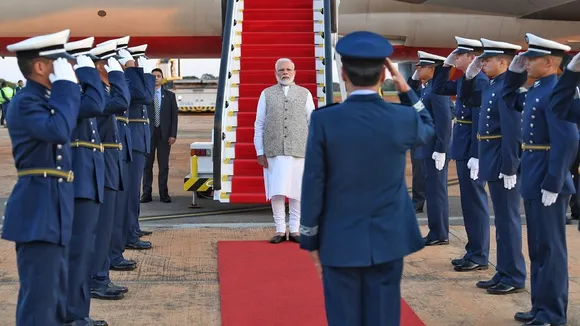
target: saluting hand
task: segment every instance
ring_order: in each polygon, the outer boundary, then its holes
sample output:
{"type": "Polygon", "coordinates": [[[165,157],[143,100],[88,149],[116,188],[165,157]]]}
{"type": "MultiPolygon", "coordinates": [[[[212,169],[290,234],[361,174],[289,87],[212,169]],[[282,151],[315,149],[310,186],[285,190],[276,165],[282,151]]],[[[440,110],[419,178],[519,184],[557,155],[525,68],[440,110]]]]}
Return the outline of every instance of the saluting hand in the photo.
{"type": "Polygon", "coordinates": [[[455,49],[446,59],[444,62],[444,66],[448,66],[455,67],[456,62],[456,58],[455,49]]]}
{"type": "Polygon", "coordinates": [[[575,72],[580,72],[580,53],[579,53],[575,55],[568,64],[567,67],[568,70],[575,72]]]}
{"type": "Polygon", "coordinates": [[[466,70],[465,75],[466,79],[471,80],[481,72],[483,65],[481,57],[476,57],[471,63],[466,70]]]}
{"type": "Polygon", "coordinates": [[[117,71],[121,72],[123,71],[121,66],[120,63],[114,58],[112,57],[108,59],[107,63],[104,67],[107,72],[108,73],[110,73],[112,71],[117,71]]]}
{"type": "Polygon", "coordinates": [[[65,58],[59,58],[53,61],[53,73],[50,74],[49,77],[50,82],[53,83],[59,80],[67,80],[78,84],[78,80],[71,64],[65,58]]]}
{"type": "Polygon", "coordinates": [[[525,69],[527,60],[526,57],[525,57],[520,54],[518,54],[512,61],[508,69],[513,72],[516,73],[522,73],[525,69]]]}
{"type": "Polygon", "coordinates": [[[396,87],[399,92],[404,93],[410,91],[411,89],[405,79],[392,62],[388,57],[385,62],[385,64],[393,79],[393,81],[396,87]]]}

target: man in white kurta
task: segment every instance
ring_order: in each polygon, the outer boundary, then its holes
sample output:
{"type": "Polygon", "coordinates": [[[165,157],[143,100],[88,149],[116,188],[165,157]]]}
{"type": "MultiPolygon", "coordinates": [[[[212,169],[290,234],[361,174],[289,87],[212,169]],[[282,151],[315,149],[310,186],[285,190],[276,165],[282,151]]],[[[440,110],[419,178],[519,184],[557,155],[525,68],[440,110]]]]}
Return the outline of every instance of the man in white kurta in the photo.
{"type": "Polygon", "coordinates": [[[300,205],[303,169],[308,128],[311,112],[315,109],[312,94],[305,88],[294,84],[295,70],[293,62],[285,58],[277,60],[276,69],[277,84],[267,88],[261,93],[258,104],[255,125],[254,145],[256,149],[258,164],[264,167],[265,192],[267,200],[271,200],[273,215],[276,227],[276,234],[270,239],[270,243],[279,243],[288,240],[299,243],[300,205]],[[288,239],[287,234],[285,201],[288,197],[290,207],[289,230],[288,239]]]}

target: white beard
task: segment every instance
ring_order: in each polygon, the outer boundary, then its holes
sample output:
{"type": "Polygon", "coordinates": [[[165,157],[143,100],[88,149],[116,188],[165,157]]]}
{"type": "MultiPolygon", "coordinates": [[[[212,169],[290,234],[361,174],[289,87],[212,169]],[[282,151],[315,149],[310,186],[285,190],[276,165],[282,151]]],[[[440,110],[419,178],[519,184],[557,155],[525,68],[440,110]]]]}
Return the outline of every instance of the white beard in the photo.
{"type": "Polygon", "coordinates": [[[277,82],[284,86],[287,86],[293,83],[294,82],[294,78],[283,79],[276,76],[277,82]]]}

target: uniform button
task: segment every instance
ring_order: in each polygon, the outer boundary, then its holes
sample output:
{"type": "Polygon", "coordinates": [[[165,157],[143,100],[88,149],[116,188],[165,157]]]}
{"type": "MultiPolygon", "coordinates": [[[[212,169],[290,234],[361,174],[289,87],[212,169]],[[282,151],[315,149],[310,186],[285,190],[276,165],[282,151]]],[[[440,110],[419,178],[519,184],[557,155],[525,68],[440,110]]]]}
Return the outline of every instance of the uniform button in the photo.
{"type": "Polygon", "coordinates": [[[92,133],[95,134],[95,130],[93,130],[92,133]]]}
{"type": "Polygon", "coordinates": [[[489,100],[489,104],[492,104],[494,102],[490,101],[489,100]]]}
{"type": "Polygon", "coordinates": [[[530,124],[530,127],[533,128],[533,124],[530,124]]]}
{"type": "Polygon", "coordinates": [[[94,122],[90,121],[90,124],[93,125],[93,123],[94,122]]]}
{"type": "Polygon", "coordinates": [[[462,116],[461,119],[464,119],[464,116],[462,116]]]}
{"type": "Polygon", "coordinates": [[[535,111],[536,111],[536,107],[533,107],[532,110],[535,111]]]}
{"type": "Polygon", "coordinates": [[[535,134],[531,133],[529,134],[532,136],[535,134]]]}
{"type": "Polygon", "coordinates": [[[62,183],[64,181],[63,178],[59,178],[58,181],[60,183],[62,183]]]}
{"type": "Polygon", "coordinates": [[[50,113],[53,114],[55,113],[54,109],[51,109],[50,113]]]}
{"type": "Polygon", "coordinates": [[[523,102],[524,107],[526,104],[526,102],[523,102]]]}
{"type": "Polygon", "coordinates": [[[490,116],[487,116],[487,119],[490,119],[490,116]]]}
{"type": "Polygon", "coordinates": [[[539,101],[539,99],[537,97],[535,101],[536,101],[537,104],[539,101]]]}
{"type": "Polygon", "coordinates": [[[488,107],[487,112],[490,112],[492,110],[489,108],[488,107]]]}
{"type": "Polygon", "coordinates": [[[463,109],[464,108],[467,106],[463,105],[463,109]]]}
{"type": "Polygon", "coordinates": [[[92,139],[91,142],[94,143],[95,141],[95,139],[92,139]]]}
{"type": "Polygon", "coordinates": [[[60,145],[59,143],[57,146],[58,149],[61,149],[62,147],[61,143],[60,145]]]}
{"type": "Polygon", "coordinates": [[[533,144],[533,141],[531,140],[528,142],[531,144],[533,144]]]}
{"type": "Polygon", "coordinates": [[[59,155],[55,158],[59,161],[62,160],[62,156],[60,155],[59,155]]]}
{"type": "Polygon", "coordinates": [[[535,119],[535,116],[533,115],[530,117],[533,119],[535,119]]]}
{"type": "Polygon", "coordinates": [[[97,149],[93,148],[93,152],[96,152],[96,150],[97,149]]]}
{"type": "Polygon", "coordinates": [[[495,97],[495,93],[492,93],[492,97],[495,97]]]}
{"type": "Polygon", "coordinates": [[[486,127],[489,127],[489,124],[486,124],[486,127]]]}
{"type": "Polygon", "coordinates": [[[490,140],[485,140],[488,142],[490,142],[490,140]]]}
{"type": "Polygon", "coordinates": [[[489,134],[489,131],[486,131],[486,134],[489,134]]]}
{"type": "Polygon", "coordinates": [[[58,169],[56,170],[60,170],[63,169],[59,166],[55,167],[58,169]]]}

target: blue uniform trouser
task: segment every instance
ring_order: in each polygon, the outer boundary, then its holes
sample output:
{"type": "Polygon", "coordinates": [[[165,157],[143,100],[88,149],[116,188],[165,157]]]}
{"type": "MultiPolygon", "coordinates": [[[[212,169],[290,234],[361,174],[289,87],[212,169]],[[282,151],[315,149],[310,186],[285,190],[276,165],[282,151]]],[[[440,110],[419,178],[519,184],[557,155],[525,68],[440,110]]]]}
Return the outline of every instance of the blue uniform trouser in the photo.
{"type": "Polygon", "coordinates": [[[126,245],[140,241],[137,233],[140,229],[138,220],[140,212],[140,195],[142,179],[145,165],[146,154],[134,150],[132,155],[133,159],[130,167],[128,209],[128,228],[125,229],[126,233],[126,245]]]}
{"type": "Polygon", "coordinates": [[[555,203],[547,207],[543,205],[540,199],[532,200],[524,200],[524,206],[526,214],[527,224],[529,255],[531,263],[531,291],[532,313],[537,320],[555,325],[567,324],[568,289],[568,267],[566,233],[566,211],[570,196],[559,196],[555,203]]]}
{"type": "Polygon", "coordinates": [[[123,160],[122,163],[121,173],[123,182],[124,189],[117,191],[116,203],[115,205],[113,233],[112,234],[109,259],[109,265],[113,264],[114,265],[119,263],[124,260],[123,254],[126,244],[126,230],[128,227],[128,217],[127,210],[129,174],[130,163],[123,160]]]}
{"type": "Polygon", "coordinates": [[[377,325],[386,326],[400,326],[401,302],[401,294],[400,285],[403,269],[403,259],[398,259],[387,263],[365,267],[354,267],[342,268],[323,266],[323,285],[328,326],[373,326],[377,325]]]}
{"type": "Polygon", "coordinates": [[[110,265],[109,256],[114,225],[117,194],[117,191],[104,187],[104,202],[101,206],[99,213],[95,242],[95,253],[93,261],[92,276],[90,286],[93,289],[105,287],[109,282],[109,269],[110,265]]]}
{"type": "Polygon", "coordinates": [[[467,165],[467,160],[456,161],[456,166],[460,189],[460,196],[463,218],[468,240],[465,248],[466,252],[463,258],[482,265],[488,265],[490,240],[490,220],[487,195],[485,188],[485,182],[481,180],[473,180],[470,176],[470,171],[467,165]]]}
{"type": "Polygon", "coordinates": [[[68,280],[66,318],[68,322],[89,317],[90,303],[90,284],[92,264],[94,257],[96,227],[98,220],[100,204],[94,200],[78,198],[75,198],[73,228],[68,252],[68,269],[69,273],[68,280]]]}
{"type": "Polygon", "coordinates": [[[16,256],[20,286],[16,311],[16,326],[31,326],[36,325],[59,326],[66,322],[65,317],[67,274],[66,248],[60,245],[46,242],[16,243],[16,256]]]}
{"type": "Polygon", "coordinates": [[[496,282],[500,282],[514,287],[521,288],[525,287],[526,271],[525,262],[522,251],[522,222],[520,212],[520,180],[518,175],[517,183],[514,188],[509,190],[504,187],[504,180],[488,181],[495,217],[497,257],[496,273],[492,279],[496,282]]]}
{"type": "Polygon", "coordinates": [[[448,193],[447,183],[448,169],[448,162],[446,162],[444,168],[440,171],[436,169],[434,160],[430,158],[422,160],[423,167],[423,171],[425,182],[425,190],[427,205],[427,212],[429,232],[427,236],[427,240],[448,240],[449,228],[449,216],[448,193]]]}

